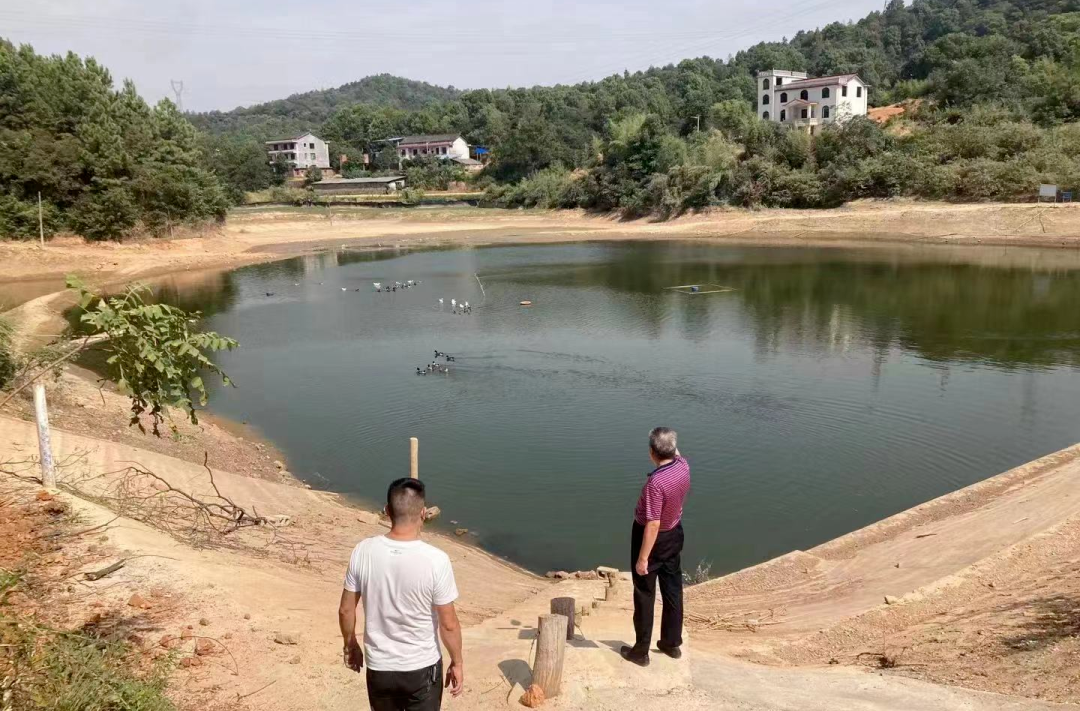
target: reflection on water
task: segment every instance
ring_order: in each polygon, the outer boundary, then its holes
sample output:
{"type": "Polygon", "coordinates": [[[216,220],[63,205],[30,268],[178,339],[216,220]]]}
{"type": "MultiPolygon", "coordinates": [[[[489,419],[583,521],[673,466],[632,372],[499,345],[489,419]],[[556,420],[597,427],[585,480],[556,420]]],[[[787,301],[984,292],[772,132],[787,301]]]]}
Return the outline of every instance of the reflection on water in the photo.
{"type": "Polygon", "coordinates": [[[332,488],[377,501],[389,480],[406,472],[408,436],[421,440],[421,473],[446,518],[475,531],[484,545],[538,570],[629,564],[626,541],[633,503],[648,466],[644,434],[655,424],[673,425],[693,466],[694,490],[687,508],[688,560],[707,559],[718,573],[809,546],[1080,440],[1080,391],[1074,372],[1080,361],[1080,282],[1076,255],[1065,251],[896,247],[867,249],[753,248],[664,242],[588,244],[410,252],[335,252],[164,282],[161,297],[208,314],[210,327],[240,340],[242,348],[220,358],[239,388],[214,392],[215,409],[258,426],[285,448],[293,470],[332,488]],[[430,361],[435,348],[458,356],[448,376],[416,377],[413,369],[430,361]],[[694,282],[731,286],[731,293],[686,295],[665,288],[694,282]],[[374,293],[371,283],[421,279],[418,288],[387,294],[374,293]],[[477,306],[470,317],[450,314],[451,297],[477,306]]]}

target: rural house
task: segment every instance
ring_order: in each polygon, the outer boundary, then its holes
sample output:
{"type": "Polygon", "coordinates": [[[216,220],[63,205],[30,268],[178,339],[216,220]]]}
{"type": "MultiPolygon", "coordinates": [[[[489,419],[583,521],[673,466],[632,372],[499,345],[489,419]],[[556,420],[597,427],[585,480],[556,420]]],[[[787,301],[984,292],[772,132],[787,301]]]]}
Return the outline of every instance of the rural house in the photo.
{"type": "Polygon", "coordinates": [[[757,73],[758,94],[757,115],[763,120],[770,120],[813,134],[818,126],[867,114],[868,100],[868,86],[855,73],[813,78],[802,72],[773,69],[757,73]]]}
{"type": "Polygon", "coordinates": [[[440,135],[428,135],[408,136],[396,139],[399,158],[403,160],[411,160],[431,156],[443,159],[462,161],[470,159],[469,146],[459,134],[442,134],[440,135]]]}
{"type": "Polygon", "coordinates": [[[276,139],[264,143],[270,163],[281,157],[291,162],[294,175],[302,175],[308,168],[313,166],[325,170],[330,168],[328,143],[309,132],[295,137],[276,139]]]}

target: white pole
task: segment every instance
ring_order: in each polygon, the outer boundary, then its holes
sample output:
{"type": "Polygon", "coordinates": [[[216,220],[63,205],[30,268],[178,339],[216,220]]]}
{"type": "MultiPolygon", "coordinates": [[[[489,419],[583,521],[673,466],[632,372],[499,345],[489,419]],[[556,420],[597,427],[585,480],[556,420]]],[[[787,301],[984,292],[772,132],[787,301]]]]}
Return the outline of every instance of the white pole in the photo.
{"type": "Polygon", "coordinates": [[[418,438],[414,437],[410,437],[410,477],[414,479],[418,478],[418,438]]]}
{"type": "Polygon", "coordinates": [[[45,244],[44,238],[43,223],[43,217],[42,204],[41,193],[42,192],[38,191],[39,217],[39,232],[41,247],[44,248],[45,244]]]}
{"type": "Polygon", "coordinates": [[[42,484],[46,490],[56,490],[56,479],[51,447],[45,387],[43,382],[38,381],[33,384],[33,395],[37,428],[42,478],[42,484]]]}

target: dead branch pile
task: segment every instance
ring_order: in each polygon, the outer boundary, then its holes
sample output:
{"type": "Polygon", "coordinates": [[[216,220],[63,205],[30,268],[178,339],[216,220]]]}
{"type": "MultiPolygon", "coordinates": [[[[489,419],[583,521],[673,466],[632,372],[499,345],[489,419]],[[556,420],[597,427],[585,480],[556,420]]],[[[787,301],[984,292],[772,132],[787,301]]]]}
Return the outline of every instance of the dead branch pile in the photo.
{"type": "MultiPolygon", "coordinates": [[[[686,621],[698,629],[703,629],[723,631],[733,631],[748,630],[755,633],[760,627],[782,624],[783,620],[777,618],[777,613],[775,609],[770,609],[767,614],[762,614],[752,611],[745,611],[726,614],[703,615],[689,612],[685,613],[686,621]]],[[[779,617],[783,617],[787,612],[781,609],[779,617]]]]}
{"type": "Polygon", "coordinates": [[[280,517],[264,517],[253,508],[249,511],[221,493],[214,478],[213,471],[203,460],[208,477],[209,489],[206,494],[195,494],[176,487],[163,478],[138,463],[132,463],[123,469],[78,479],[68,478],[62,485],[78,495],[101,504],[118,514],[144,523],[192,546],[203,547],[228,543],[228,537],[244,529],[257,528],[266,532],[272,542],[278,527],[284,520],[280,517]]]}

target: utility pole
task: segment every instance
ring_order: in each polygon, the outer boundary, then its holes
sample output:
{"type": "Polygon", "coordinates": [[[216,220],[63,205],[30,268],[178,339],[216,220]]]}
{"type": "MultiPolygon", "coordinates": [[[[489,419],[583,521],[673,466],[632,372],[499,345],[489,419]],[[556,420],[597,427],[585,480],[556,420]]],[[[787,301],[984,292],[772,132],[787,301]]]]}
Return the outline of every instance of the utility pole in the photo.
{"type": "Polygon", "coordinates": [[[38,191],[39,222],[39,234],[41,247],[44,248],[45,246],[43,224],[43,213],[41,193],[42,192],[38,191]]]}
{"type": "Polygon", "coordinates": [[[170,80],[170,84],[175,96],[175,101],[178,111],[182,112],[183,110],[182,97],[184,89],[184,84],[183,80],[170,80]]]}
{"type": "Polygon", "coordinates": [[[701,117],[702,116],[698,115],[696,116],[692,116],[696,121],[696,131],[700,133],[700,121],[701,117]]]}

